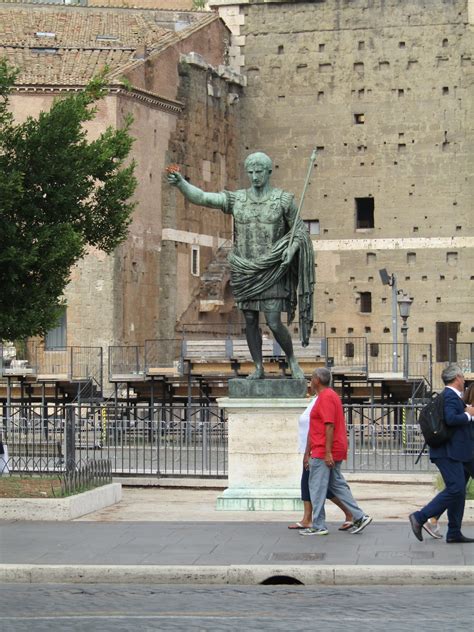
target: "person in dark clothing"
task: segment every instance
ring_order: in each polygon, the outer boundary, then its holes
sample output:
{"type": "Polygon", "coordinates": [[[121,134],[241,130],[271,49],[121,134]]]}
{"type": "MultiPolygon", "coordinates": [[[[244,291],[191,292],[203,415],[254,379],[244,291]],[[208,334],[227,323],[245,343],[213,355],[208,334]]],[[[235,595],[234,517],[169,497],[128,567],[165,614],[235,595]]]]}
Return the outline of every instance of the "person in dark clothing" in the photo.
{"type": "Polygon", "coordinates": [[[474,477],[474,407],[466,404],[462,398],[464,387],[464,376],[460,367],[456,365],[450,365],[443,370],[441,377],[445,385],[444,394],[444,415],[446,424],[453,428],[453,433],[450,439],[440,447],[430,449],[430,458],[439,470],[445,483],[445,488],[424,507],[420,510],[410,514],[409,519],[412,530],[418,540],[423,541],[423,526],[431,516],[440,516],[446,509],[448,514],[448,528],[446,536],[447,543],[474,543],[474,538],[465,537],[461,531],[462,520],[464,511],[466,492],[466,473],[474,477]]]}

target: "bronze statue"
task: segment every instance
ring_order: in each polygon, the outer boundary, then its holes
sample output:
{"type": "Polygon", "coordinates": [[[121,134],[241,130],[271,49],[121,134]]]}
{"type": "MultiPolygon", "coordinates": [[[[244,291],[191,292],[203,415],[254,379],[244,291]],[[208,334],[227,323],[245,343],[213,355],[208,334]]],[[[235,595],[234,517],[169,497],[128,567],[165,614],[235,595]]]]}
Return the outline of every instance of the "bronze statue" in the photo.
{"type": "Polygon", "coordinates": [[[188,200],[197,205],[218,209],[233,215],[236,236],[234,248],[228,257],[231,270],[231,285],[237,305],[243,312],[246,324],[247,343],[256,369],[247,379],[260,379],[264,377],[261,333],[259,327],[259,312],[263,312],[268,326],[286,355],[293,379],[305,377],[295,357],[290,333],[281,320],[281,311],[287,312],[289,325],[293,321],[298,301],[301,343],[304,347],[308,345],[313,319],[314,254],[309,234],[299,215],[292,194],[270,186],[271,160],[265,153],[257,152],[248,156],[245,162],[245,168],[250,180],[251,187],[233,192],[226,191],[215,193],[205,192],[187,182],[175,167],[168,168],[168,182],[177,187],[188,200]]]}

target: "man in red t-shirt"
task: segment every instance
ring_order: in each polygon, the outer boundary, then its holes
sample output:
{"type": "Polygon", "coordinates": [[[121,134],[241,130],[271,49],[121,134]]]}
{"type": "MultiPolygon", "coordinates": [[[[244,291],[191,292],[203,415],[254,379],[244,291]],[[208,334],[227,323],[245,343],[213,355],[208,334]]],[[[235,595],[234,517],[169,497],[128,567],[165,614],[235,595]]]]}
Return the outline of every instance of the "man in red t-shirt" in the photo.
{"type": "Polygon", "coordinates": [[[347,458],[348,443],[343,410],[339,396],[330,388],[331,374],[327,368],[317,368],[313,373],[311,384],[313,390],[318,396],[316,403],[311,410],[309,431],[305,457],[310,460],[309,490],[313,507],[313,527],[300,531],[300,535],[328,535],[328,530],[325,523],[325,514],[324,505],[328,490],[342,502],[351,512],[354,518],[354,525],[350,532],[354,534],[361,532],[373,519],[364,513],[357,504],[347,483],[341,471],[342,461],[347,458]]]}

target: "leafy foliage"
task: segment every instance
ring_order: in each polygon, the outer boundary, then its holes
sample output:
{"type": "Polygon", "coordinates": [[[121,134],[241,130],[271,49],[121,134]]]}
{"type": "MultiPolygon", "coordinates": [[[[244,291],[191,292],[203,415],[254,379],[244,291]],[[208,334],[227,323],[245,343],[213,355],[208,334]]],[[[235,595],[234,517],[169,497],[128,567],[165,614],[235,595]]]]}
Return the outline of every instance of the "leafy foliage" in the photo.
{"type": "Polygon", "coordinates": [[[9,110],[9,97],[16,73],[4,60],[0,60],[0,339],[15,339],[44,333],[55,325],[63,309],[62,295],[69,280],[71,268],[85,253],[89,245],[109,253],[125,238],[134,206],[129,200],[135,190],[134,163],[124,165],[134,142],[129,133],[131,118],[127,119],[123,129],[109,128],[95,140],[87,141],[84,124],[94,118],[96,111],[94,104],[106,94],[105,74],[91,81],[83,92],[55,100],[50,110],[16,125],[9,110]]]}

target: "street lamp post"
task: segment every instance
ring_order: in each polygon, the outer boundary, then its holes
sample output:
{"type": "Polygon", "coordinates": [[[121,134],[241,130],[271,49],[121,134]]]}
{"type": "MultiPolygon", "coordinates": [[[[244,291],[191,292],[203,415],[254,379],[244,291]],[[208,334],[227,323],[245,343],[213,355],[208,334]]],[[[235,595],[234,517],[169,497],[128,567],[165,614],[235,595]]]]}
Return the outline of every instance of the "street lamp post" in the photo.
{"type": "Polygon", "coordinates": [[[391,287],[392,291],[392,303],[391,307],[392,325],[392,369],[393,373],[398,373],[398,333],[397,310],[397,297],[398,293],[397,280],[395,274],[389,275],[386,269],[381,269],[379,272],[382,283],[391,287]]]}
{"type": "Polygon", "coordinates": [[[410,314],[410,310],[413,300],[414,299],[405,294],[404,294],[398,297],[398,303],[400,315],[403,321],[401,329],[403,337],[403,375],[404,379],[408,378],[409,359],[408,352],[408,346],[407,335],[408,329],[407,320],[410,314]]]}

